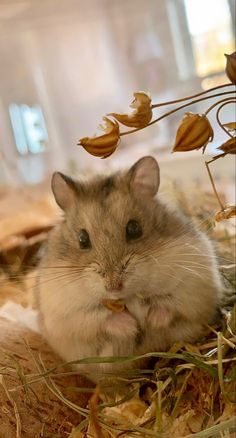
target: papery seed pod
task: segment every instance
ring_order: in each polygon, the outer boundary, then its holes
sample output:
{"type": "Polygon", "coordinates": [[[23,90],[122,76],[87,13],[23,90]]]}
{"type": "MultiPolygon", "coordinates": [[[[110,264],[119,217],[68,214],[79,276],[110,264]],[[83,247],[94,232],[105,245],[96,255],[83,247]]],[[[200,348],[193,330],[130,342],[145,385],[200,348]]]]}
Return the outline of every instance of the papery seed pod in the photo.
{"type": "Polygon", "coordinates": [[[135,92],[134,95],[135,98],[129,107],[134,108],[134,111],[130,114],[121,114],[113,113],[107,114],[113,117],[121,123],[126,126],[134,128],[143,128],[148,125],[152,118],[152,113],[151,100],[147,93],[141,92],[135,92]]]}
{"type": "Polygon", "coordinates": [[[226,68],[225,71],[230,81],[234,84],[236,84],[236,52],[231,53],[233,54],[225,54],[227,60],[226,64],[226,68]]]}
{"type": "Polygon", "coordinates": [[[207,146],[208,142],[212,141],[214,135],[213,130],[209,121],[205,114],[195,114],[188,112],[185,114],[177,131],[175,142],[172,152],[176,152],[189,151],[201,148],[207,146]]]}
{"type": "Polygon", "coordinates": [[[230,154],[236,154],[236,138],[234,137],[235,138],[231,138],[227,141],[217,148],[225,153],[230,154]]]}
{"type": "Polygon", "coordinates": [[[224,126],[228,131],[233,133],[234,135],[236,132],[236,122],[228,122],[230,123],[223,124],[223,128],[224,126]]]}
{"type": "Polygon", "coordinates": [[[225,210],[218,211],[215,215],[215,219],[218,223],[219,222],[223,220],[229,219],[235,216],[236,216],[236,206],[234,205],[228,205],[223,209],[225,210]]]}
{"type": "Polygon", "coordinates": [[[102,158],[106,158],[112,154],[116,149],[118,145],[120,139],[119,126],[117,122],[111,120],[106,117],[102,117],[105,123],[105,126],[100,125],[99,128],[103,130],[106,133],[100,136],[90,137],[85,137],[79,140],[78,145],[83,147],[87,152],[94,156],[102,158]]]}

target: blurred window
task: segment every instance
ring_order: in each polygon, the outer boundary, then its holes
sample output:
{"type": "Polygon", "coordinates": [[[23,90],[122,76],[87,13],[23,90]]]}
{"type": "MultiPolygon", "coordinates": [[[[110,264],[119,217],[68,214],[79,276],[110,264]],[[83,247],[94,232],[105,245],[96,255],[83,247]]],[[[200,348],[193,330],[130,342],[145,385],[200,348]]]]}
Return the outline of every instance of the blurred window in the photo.
{"type": "Polygon", "coordinates": [[[225,66],[225,60],[221,53],[230,53],[234,51],[234,38],[229,5],[227,0],[184,0],[189,30],[191,37],[195,61],[195,66],[197,75],[202,77],[219,72],[224,70],[225,66]]]}
{"type": "Polygon", "coordinates": [[[35,154],[41,153],[45,151],[48,138],[47,130],[42,112],[40,106],[29,106],[25,104],[20,105],[14,104],[9,105],[9,112],[13,131],[15,140],[16,147],[18,151],[21,155],[26,155],[30,153],[35,154]]]}

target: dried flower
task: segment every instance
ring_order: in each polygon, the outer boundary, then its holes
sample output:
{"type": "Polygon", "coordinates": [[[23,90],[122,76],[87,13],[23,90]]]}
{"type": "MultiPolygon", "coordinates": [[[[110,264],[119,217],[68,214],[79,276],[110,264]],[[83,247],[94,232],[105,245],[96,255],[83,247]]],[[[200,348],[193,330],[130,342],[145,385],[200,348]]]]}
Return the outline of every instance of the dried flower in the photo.
{"type": "Polygon", "coordinates": [[[117,122],[113,121],[106,117],[102,117],[105,123],[105,126],[99,124],[99,128],[106,133],[100,136],[88,137],[80,138],[78,145],[83,147],[86,151],[92,155],[102,158],[106,158],[110,156],[116,149],[118,145],[120,137],[119,134],[119,126],[117,122]]]}
{"type": "Polygon", "coordinates": [[[226,68],[225,71],[230,81],[234,84],[236,84],[236,52],[232,52],[234,53],[230,54],[231,55],[225,54],[227,60],[226,64],[226,68]]]}
{"type": "Polygon", "coordinates": [[[194,114],[187,111],[184,116],[180,125],[177,131],[173,152],[191,151],[206,146],[208,142],[212,141],[214,135],[213,130],[209,121],[206,115],[194,114]]]}
{"type": "Polygon", "coordinates": [[[234,137],[235,138],[231,138],[227,141],[217,148],[225,153],[236,154],[236,138],[234,137]]]}
{"type": "Polygon", "coordinates": [[[107,115],[112,116],[121,123],[126,126],[136,128],[143,128],[148,125],[152,118],[152,112],[151,99],[146,93],[142,92],[135,92],[134,95],[135,98],[129,107],[134,108],[134,111],[130,114],[123,114],[111,113],[107,115]]]}
{"type": "Polygon", "coordinates": [[[223,221],[221,220],[229,219],[235,216],[236,216],[236,206],[234,205],[228,205],[222,210],[218,211],[215,215],[215,220],[218,222],[223,221]]]}

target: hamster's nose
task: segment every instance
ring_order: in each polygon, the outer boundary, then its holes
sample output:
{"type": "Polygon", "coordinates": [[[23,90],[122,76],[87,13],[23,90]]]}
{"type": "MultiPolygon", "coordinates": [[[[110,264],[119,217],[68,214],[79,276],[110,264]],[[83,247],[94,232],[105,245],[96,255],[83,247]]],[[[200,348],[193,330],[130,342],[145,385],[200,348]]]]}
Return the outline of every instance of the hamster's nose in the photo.
{"type": "Polygon", "coordinates": [[[118,292],[122,290],[123,286],[123,284],[121,280],[118,280],[114,281],[108,281],[105,283],[105,287],[108,292],[118,292]]]}

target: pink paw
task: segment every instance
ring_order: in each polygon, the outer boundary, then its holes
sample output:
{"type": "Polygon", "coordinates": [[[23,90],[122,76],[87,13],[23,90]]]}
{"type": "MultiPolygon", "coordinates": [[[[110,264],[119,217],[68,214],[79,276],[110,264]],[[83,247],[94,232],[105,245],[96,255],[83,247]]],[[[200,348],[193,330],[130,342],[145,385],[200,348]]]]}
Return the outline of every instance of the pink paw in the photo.
{"type": "Polygon", "coordinates": [[[137,334],[138,330],[137,324],[135,319],[128,313],[127,312],[124,312],[120,313],[114,313],[110,315],[107,319],[105,323],[105,331],[111,335],[117,337],[122,338],[133,337],[137,334]]]}
{"type": "Polygon", "coordinates": [[[147,320],[148,324],[153,328],[164,328],[168,326],[173,318],[173,314],[169,308],[157,306],[152,306],[154,307],[150,308],[148,313],[147,320]]]}

